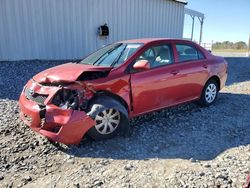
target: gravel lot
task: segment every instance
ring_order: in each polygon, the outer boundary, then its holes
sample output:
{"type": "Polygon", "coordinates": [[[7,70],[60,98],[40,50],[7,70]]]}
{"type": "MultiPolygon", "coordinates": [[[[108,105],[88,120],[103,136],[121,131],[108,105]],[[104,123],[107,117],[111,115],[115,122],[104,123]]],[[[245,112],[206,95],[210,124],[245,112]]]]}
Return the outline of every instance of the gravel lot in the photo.
{"type": "Polygon", "coordinates": [[[18,118],[18,109],[17,100],[23,86],[32,75],[46,68],[60,64],[56,62],[27,61],[23,62],[0,62],[0,139],[0,187],[172,187],[242,187],[250,171],[250,58],[227,58],[229,65],[229,76],[226,88],[222,90],[215,104],[208,108],[201,108],[194,103],[184,105],[168,109],[131,120],[131,135],[100,142],[84,139],[79,147],[75,146],[68,147],[63,145],[56,145],[51,143],[25,126],[18,118]]]}

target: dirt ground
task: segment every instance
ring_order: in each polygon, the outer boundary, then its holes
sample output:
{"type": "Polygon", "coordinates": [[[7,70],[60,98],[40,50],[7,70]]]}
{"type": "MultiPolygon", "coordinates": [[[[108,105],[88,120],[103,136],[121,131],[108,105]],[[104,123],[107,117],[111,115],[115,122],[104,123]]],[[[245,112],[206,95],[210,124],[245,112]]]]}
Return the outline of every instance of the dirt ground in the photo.
{"type": "Polygon", "coordinates": [[[95,141],[88,139],[84,139],[79,146],[68,146],[51,143],[41,136],[33,132],[19,120],[17,100],[23,86],[32,75],[46,68],[63,63],[53,62],[30,61],[16,62],[0,62],[0,154],[0,187],[172,187],[242,187],[248,174],[250,173],[250,58],[227,58],[229,65],[229,76],[226,86],[221,92],[215,104],[208,108],[201,108],[196,103],[192,103],[160,111],[131,120],[131,135],[117,137],[113,139],[104,141],[95,141]]]}

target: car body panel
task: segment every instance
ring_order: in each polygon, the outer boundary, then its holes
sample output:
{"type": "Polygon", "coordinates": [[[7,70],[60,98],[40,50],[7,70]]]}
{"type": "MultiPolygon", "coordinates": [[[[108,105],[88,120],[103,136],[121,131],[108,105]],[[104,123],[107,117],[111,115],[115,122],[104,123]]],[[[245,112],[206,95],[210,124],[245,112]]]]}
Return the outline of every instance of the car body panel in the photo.
{"type": "Polygon", "coordinates": [[[130,85],[130,75],[126,74],[116,74],[116,72],[115,71],[111,71],[108,77],[99,79],[98,80],[88,81],[88,83],[87,85],[92,88],[93,88],[93,90],[97,92],[104,91],[111,93],[122,98],[126,103],[128,107],[128,109],[131,109],[131,101],[130,94],[131,90],[130,85]]]}
{"type": "Polygon", "coordinates": [[[174,90],[175,92],[175,99],[176,103],[186,102],[187,101],[197,99],[199,98],[205,82],[207,81],[208,77],[209,76],[207,71],[203,66],[204,62],[202,61],[198,61],[194,63],[187,62],[185,63],[177,63],[172,71],[176,73],[175,78],[176,86],[174,90]]]}
{"type": "Polygon", "coordinates": [[[133,110],[134,115],[139,115],[149,111],[162,108],[168,106],[173,103],[176,103],[176,96],[175,89],[178,88],[178,84],[175,80],[176,76],[171,73],[172,69],[177,65],[168,65],[170,66],[161,67],[137,73],[131,75],[131,85],[133,101],[134,111],[133,110]]]}
{"type": "Polygon", "coordinates": [[[100,93],[104,93],[112,96],[126,106],[128,112],[129,118],[164,108],[199,99],[204,86],[209,79],[215,77],[220,80],[220,89],[224,88],[227,77],[227,64],[223,58],[214,56],[198,45],[190,41],[175,39],[140,39],[136,40],[123,41],[127,43],[139,43],[143,44],[136,52],[121,65],[117,67],[102,67],[70,63],[51,68],[40,73],[33,77],[25,86],[19,99],[20,115],[24,122],[31,128],[37,132],[45,136],[51,140],[68,144],[79,144],[83,136],[95,125],[95,121],[89,116],[87,110],[79,110],[65,109],[52,103],[54,98],[62,89],[68,89],[78,91],[84,96],[84,100],[90,101],[100,93]],[[133,64],[140,54],[150,47],[163,44],[169,44],[173,50],[174,64],[166,65],[139,72],[131,72],[133,64]],[[180,43],[195,46],[202,54],[206,58],[194,61],[180,62],[175,45],[180,43]],[[79,80],[79,77],[85,72],[97,72],[99,71],[108,71],[107,75],[90,80],[79,80]],[[33,93],[47,97],[41,105],[37,102],[33,101],[33,93]],[[31,98],[28,98],[26,92],[30,92],[31,98]],[[58,83],[67,83],[65,86],[58,83]]]}
{"type": "Polygon", "coordinates": [[[51,82],[49,83],[62,82],[71,82],[76,81],[79,76],[84,72],[91,71],[109,71],[113,68],[109,67],[104,67],[89,65],[78,64],[72,63],[68,63],[66,64],[60,65],[46,70],[41,72],[33,77],[34,80],[40,83],[44,83],[51,82]]]}
{"type": "Polygon", "coordinates": [[[46,110],[45,121],[40,118],[41,109],[38,104],[25,98],[22,94],[19,100],[20,114],[21,119],[25,122],[24,123],[27,125],[33,130],[41,134],[49,139],[57,142],[61,142],[67,144],[79,144],[81,140],[84,135],[89,129],[95,125],[95,123],[93,119],[89,117],[86,113],[82,111],[64,110],[52,105],[47,105],[46,110]],[[58,126],[58,131],[54,131],[52,130],[58,126]]]}

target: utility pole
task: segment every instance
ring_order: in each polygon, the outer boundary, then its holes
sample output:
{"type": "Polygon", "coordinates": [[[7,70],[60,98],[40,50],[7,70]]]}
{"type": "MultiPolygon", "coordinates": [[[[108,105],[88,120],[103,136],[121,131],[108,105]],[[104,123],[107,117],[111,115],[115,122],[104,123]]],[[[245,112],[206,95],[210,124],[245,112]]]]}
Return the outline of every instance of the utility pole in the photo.
{"type": "Polygon", "coordinates": [[[192,28],[191,37],[191,41],[193,41],[193,37],[194,29],[194,24],[195,16],[192,16],[191,14],[192,22],[192,28]]]}
{"type": "Polygon", "coordinates": [[[249,36],[248,49],[248,55],[250,58],[250,34],[249,32],[249,36]]]}
{"type": "Polygon", "coordinates": [[[199,43],[201,46],[203,32],[203,27],[204,19],[205,18],[201,17],[202,18],[198,17],[199,20],[201,25],[200,30],[200,36],[199,43]]]}

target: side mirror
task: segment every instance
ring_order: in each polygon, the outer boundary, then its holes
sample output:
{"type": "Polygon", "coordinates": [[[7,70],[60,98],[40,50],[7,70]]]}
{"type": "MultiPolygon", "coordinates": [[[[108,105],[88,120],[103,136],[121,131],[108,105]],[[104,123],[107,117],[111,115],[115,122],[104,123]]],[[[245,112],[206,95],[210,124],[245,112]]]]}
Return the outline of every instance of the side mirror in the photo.
{"type": "Polygon", "coordinates": [[[140,71],[146,70],[150,69],[150,63],[146,60],[140,60],[136,62],[133,66],[134,69],[140,71]]]}

